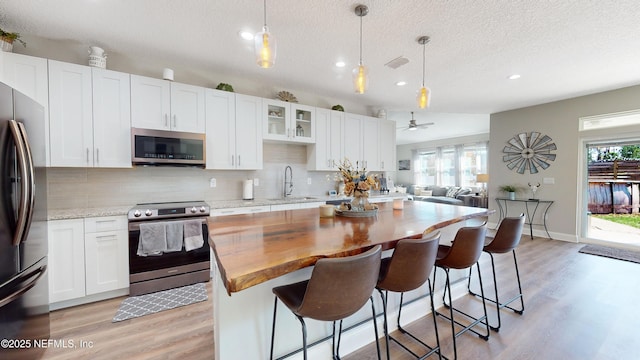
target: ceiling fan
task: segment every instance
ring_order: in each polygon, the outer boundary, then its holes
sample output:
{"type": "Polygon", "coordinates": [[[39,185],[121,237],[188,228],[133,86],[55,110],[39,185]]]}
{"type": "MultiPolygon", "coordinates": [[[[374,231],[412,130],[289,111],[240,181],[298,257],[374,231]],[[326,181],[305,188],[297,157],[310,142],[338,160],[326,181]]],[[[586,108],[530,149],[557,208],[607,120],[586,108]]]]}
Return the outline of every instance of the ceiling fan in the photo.
{"type": "Polygon", "coordinates": [[[414,112],[411,112],[411,119],[409,122],[408,126],[400,127],[398,129],[413,131],[426,128],[430,126],[435,124],[433,122],[429,122],[420,124],[417,124],[416,120],[413,117],[414,112]]]}

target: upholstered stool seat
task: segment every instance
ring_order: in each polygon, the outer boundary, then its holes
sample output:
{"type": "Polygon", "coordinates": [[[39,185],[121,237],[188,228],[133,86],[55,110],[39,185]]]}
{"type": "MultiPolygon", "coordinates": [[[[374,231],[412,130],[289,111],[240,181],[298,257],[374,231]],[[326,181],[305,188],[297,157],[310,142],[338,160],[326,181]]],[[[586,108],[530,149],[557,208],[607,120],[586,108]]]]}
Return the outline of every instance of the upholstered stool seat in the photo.
{"type": "MultiPolygon", "coordinates": [[[[456,338],[462,334],[468,331],[474,332],[484,340],[488,340],[490,335],[488,321],[486,303],[484,299],[484,293],[482,289],[482,278],[478,261],[482,253],[486,232],[486,224],[474,227],[464,227],[458,230],[452,243],[451,246],[443,245],[439,245],[438,256],[435,262],[435,266],[444,270],[446,276],[443,297],[444,305],[449,308],[449,315],[437,312],[438,315],[443,317],[451,322],[451,329],[453,337],[454,358],[457,358],[457,349],[456,338]],[[478,317],[470,315],[453,306],[451,292],[450,269],[469,269],[476,264],[481,289],[482,299],[483,315],[478,317]],[[471,321],[468,325],[454,319],[454,311],[467,317],[471,321]],[[486,325],[486,331],[484,334],[479,332],[473,328],[477,325],[486,325]],[[456,331],[456,325],[461,326],[462,330],[456,331]],[[445,298],[448,293],[448,304],[445,298]]],[[[436,276],[437,270],[434,274],[434,284],[436,276]]]]}
{"type": "MultiPolygon", "coordinates": [[[[493,326],[489,324],[494,331],[499,331],[501,324],[500,309],[507,308],[521,315],[524,311],[524,303],[521,282],[518,267],[517,259],[515,250],[519,244],[523,229],[525,218],[524,213],[517,217],[507,217],[502,220],[494,238],[486,242],[482,250],[489,254],[491,262],[494,286],[495,299],[486,298],[486,300],[495,304],[497,313],[497,325],[493,326]],[[494,254],[503,254],[510,252],[513,254],[514,264],[518,288],[518,293],[511,298],[505,301],[500,301],[497,283],[494,254]],[[520,308],[518,309],[508,305],[519,299],[520,301],[520,308]]],[[[482,296],[471,290],[471,271],[469,277],[468,288],[470,293],[476,296],[482,296]]]]}
{"type": "Polygon", "coordinates": [[[436,318],[432,295],[432,287],[429,277],[434,266],[440,237],[440,232],[425,234],[421,239],[406,239],[398,241],[392,256],[382,260],[377,287],[383,302],[384,328],[387,357],[390,360],[389,340],[392,340],[416,357],[421,359],[436,353],[440,356],[440,346],[437,328],[436,318]],[[404,293],[421,287],[426,282],[428,283],[431,308],[435,329],[436,347],[428,345],[403,328],[400,323],[404,293]],[[388,291],[400,292],[400,301],[397,320],[398,329],[426,347],[429,351],[423,355],[416,354],[396,339],[389,335],[387,315],[388,291]]]}
{"type": "Polygon", "coordinates": [[[309,280],[273,288],[272,290],[275,295],[271,342],[270,358],[273,359],[278,298],[301,322],[303,343],[302,349],[305,360],[307,357],[307,333],[304,318],[325,321],[333,321],[332,346],[333,359],[339,359],[340,334],[342,329],[342,320],[358,311],[369,300],[371,301],[372,315],[374,325],[375,337],[379,360],[380,354],[376,317],[372,294],[378,279],[381,259],[381,246],[379,245],[363,253],[349,257],[320,259],[316,263],[309,280]],[[335,337],[335,323],[340,320],[337,345],[335,337]]]}

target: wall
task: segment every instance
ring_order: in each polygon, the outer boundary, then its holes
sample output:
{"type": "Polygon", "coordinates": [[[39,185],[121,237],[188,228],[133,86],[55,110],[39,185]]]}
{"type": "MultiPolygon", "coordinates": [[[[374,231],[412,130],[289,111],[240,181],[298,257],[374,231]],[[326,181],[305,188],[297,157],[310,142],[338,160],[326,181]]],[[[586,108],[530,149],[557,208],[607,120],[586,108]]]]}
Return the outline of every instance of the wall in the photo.
{"type": "MultiPolygon", "coordinates": [[[[490,199],[489,204],[491,208],[495,208],[495,198],[498,194],[498,186],[506,184],[515,184],[527,188],[527,182],[538,182],[542,184],[537,193],[537,198],[555,201],[548,214],[547,224],[552,238],[570,241],[578,241],[577,218],[580,211],[578,207],[579,170],[579,153],[580,139],[578,131],[578,122],[581,117],[634,110],[640,108],[640,86],[634,86],[531,107],[492,114],[490,122],[489,163],[490,181],[488,185],[490,199]],[[518,133],[538,131],[551,137],[557,146],[556,159],[547,170],[542,170],[537,174],[519,174],[508,169],[502,161],[502,150],[508,140],[518,133]],[[543,178],[553,178],[556,184],[543,184],[543,178]]],[[[528,199],[531,193],[525,192],[519,195],[528,199]]],[[[489,221],[498,221],[498,215],[493,215],[489,221]]]]}
{"type": "Polygon", "coordinates": [[[411,171],[397,171],[396,175],[397,179],[394,180],[396,184],[403,184],[405,185],[414,183],[413,171],[415,168],[412,151],[418,149],[432,149],[441,146],[461,144],[469,144],[489,140],[489,133],[446,139],[442,139],[431,141],[397,146],[397,160],[402,160],[411,159],[411,171]]]}
{"type": "Polygon", "coordinates": [[[258,178],[260,183],[255,189],[255,199],[281,198],[283,194],[284,168],[288,165],[292,166],[294,189],[292,195],[297,196],[313,195],[318,196],[326,195],[328,190],[335,188],[336,182],[327,180],[327,176],[333,178],[334,172],[306,171],[306,145],[274,144],[264,143],[264,166],[262,170],[250,171],[222,171],[183,167],[138,167],[127,169],[71,168],[49,168],[47,172],[49,187],[49,209],[61,209],[126,206],[132,206],[139,203],[154,202],[204,200],[211,204],[221,200],[236,200],[242,198],[242,180],[258,178]],[[217,188],[209,188],[209,180],[216,177],[217,188]],[[311,185],[306,184],[311,178],[311,185]]]}

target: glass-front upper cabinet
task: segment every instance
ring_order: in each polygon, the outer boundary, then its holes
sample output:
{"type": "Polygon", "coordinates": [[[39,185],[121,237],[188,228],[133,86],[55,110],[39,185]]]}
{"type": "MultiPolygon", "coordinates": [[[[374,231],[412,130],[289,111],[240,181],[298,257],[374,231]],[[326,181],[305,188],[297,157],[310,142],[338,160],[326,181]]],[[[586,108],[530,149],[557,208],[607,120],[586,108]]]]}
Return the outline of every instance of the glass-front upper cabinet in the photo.
{"type": "Polygon", "coordinates": [[[265,122],[263,128],[263,139],[268,140],[304,143],[315,143],[314,121],[315,113],[315,108],[304,105],[269,99],[263,99],[263,105],[265,122]]]}

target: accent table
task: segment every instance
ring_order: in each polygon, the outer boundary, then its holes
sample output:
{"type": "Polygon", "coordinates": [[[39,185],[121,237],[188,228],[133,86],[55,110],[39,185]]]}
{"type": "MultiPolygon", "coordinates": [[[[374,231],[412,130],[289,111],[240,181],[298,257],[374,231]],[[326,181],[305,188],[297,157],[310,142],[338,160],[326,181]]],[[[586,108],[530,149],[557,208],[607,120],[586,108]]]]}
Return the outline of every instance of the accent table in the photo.
{"type": "Polygon", "coordinates": [[[508,216],[508,203],[512,202],[519,203],[524,203],[526,214],[526,219],[525,224],[529,226],[531,239],[533,239],[533,225],[543,226],[549,239],[552,239],[548,231],[546,223],[547,213],[550,207],[555,202],[551,200],[527,199],[518,199],[502,198],[498,197],[496,201],[498,205],[500,216],[498,223],[499,225],[503,219],[508,216]],[[542,218],[542,223],[534,223],[535,214],[542,204],[541,210],[543,211],[542,218]]]}

